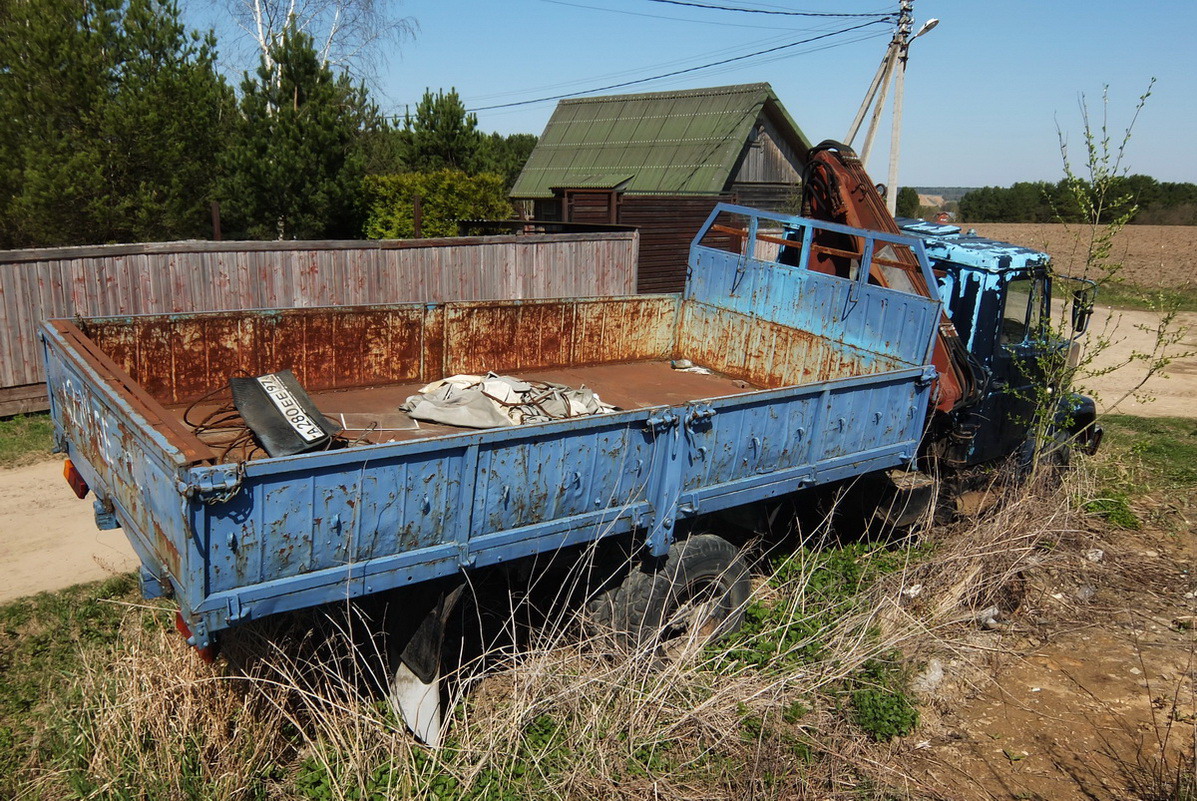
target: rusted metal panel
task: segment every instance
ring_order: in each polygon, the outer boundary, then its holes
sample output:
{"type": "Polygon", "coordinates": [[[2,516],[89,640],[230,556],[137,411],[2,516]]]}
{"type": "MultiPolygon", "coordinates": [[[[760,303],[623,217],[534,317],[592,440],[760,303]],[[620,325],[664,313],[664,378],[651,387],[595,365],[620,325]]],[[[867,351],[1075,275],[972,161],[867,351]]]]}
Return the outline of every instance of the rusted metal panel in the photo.
{"type": "MultiPolygon", "coordinates": [[[[636,234],[626,232],[480,237],[409,241],[355,242],[191,242],[101,246],[0,252],[0,389],[37,384],[44,380],[36,328],[43,319],[227,310],[463,300],[623,295],[635,292],[636,234]]],[[[124,346],[113,338],[114,359],[130,371],[141,369],[158,395],[171,386],[187,397],[196,383],[178,373],[200,369],[194,365],[175,366],[161,362],[165,346],[148,335],[124,346]],[[153,365],[136,369],[138,362],[156,360],[153,365]]],[[[333,370],[340,380],[363,367],[321,360],[319,342],[310,342],[309,373],[333,370]]],[[[218,349],[229,335],[197,329],[187,335],[215,338],[218,349]]],[[[27,410],[27,400],[18,409],[0,399],[0,414],[27,410]]],[[[330,332],[301,327],[312,337],[330,332]]],[[[369,369],[379,375],[377,362],[369,369]]]]}
{"type": "Polygon", "coordinates": [[[84,323],[94,342],[63,320],[44,327],[46,357],[54,379],[55,421],[66,430],[68,449],[98,493],[110,500],[150,573],[173,586],[197,645],[207,645],[216,631],[262,615],[375,592],[637,529],[651,554],[664,556],[680,519],[910,462],[917,448],[930,398],[930,369],[904,354],[928,350],[938,304],[924,298],[902,313],[895,291],[697,247],[686,295],[309,308],[105,318],[84,323]],[[624,407],[610,414],[479,431],[429,430],[391,442],[291,456],[205,464],[197,450],[189,456],[162,406],[218,385],[249,363],[257,373],[290,366],[331,414],[372,396],[374,410],[393,409],[413,387],[399,377],[432,379],[456,372],[495,370],[560,377],[565,383],[613,382],[603,395],[624,407]],[[663,361],[673,353],[728,373],[723,376],[676,375],[663,361]],[[157,386],[162,397],[150,397],[140,380],[157,386]],[[852,338],[872,337],[868,351],[852,338]]]}

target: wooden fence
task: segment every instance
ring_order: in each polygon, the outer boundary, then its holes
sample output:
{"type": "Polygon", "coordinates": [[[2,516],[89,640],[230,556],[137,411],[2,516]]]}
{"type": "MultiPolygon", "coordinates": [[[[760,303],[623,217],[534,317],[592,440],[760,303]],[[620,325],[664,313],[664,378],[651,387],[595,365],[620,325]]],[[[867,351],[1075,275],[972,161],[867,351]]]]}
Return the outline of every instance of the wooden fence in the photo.
{"type": "Polygon", "coordinates": [[[200,311],[484,299],[573,297],[632,294],[636,287],[637,235],[633,232],[509,235],[419,240],[254,242],[183,242],[0,251],[0,416],[46,408],[41,348],[36,331],[41,320],[54,317],[103,316],[200,311]]]}

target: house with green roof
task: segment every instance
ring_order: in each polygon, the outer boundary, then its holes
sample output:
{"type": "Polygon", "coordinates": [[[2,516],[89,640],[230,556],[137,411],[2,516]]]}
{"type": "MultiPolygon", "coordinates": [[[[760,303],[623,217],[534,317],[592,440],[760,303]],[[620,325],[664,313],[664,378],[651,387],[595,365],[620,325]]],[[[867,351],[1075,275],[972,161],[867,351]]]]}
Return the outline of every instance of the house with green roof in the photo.
{"type": "Polygon", "coordinates": [[[810,143],[767,82],[690,90],[581,98],[560,101],[510,193],[513,199],[526,202],[530,216],[537,220],[634,225],[641,230],[640,291],[677,291],[684,281],[687,242],[718,200],[729,200],[766,209],[779,209],[795,196],[810,143]]]}

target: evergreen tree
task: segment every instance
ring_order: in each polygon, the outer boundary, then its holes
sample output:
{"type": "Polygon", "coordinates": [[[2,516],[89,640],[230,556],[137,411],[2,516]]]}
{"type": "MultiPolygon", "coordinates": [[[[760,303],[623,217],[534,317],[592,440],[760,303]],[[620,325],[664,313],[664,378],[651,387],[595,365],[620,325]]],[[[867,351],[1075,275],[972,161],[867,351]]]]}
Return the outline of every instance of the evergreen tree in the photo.
{"type": "Polygon", "coordinates": [[[364,143],[379,126],[377,109],[368,99],[364,87],[353,85],[347,74],[336,76],[321,62],[309,36],[293,29],[287,29],[252,78],[247,73],[242,84],[241,112],[233,142],[226,154],[226,177],[221,186],[221,199],[232,230],[256,238],[353,238],[360,234],[362,216],[358,201],[365,164],[364,143]]]}
{"type": "Polygon", "coordinates": [[[479,152],[478,162],[480,171],[495,173],[502,177],[507,190],[511,189],[535,146],[539,138],[532,134],[513,134],[505,137],[497,132],[485,138],[479,152]]]}
{"type": "Polygon", "coordinates": [[[902,217],[917,218],[919,215],[919,198],[918,191],[912,187],[900,187],[896,199],[896,216],[902,217]]]}
{"type": "Polygon", "coordinates": [[[477,116],[467,112],[455,89],[451,88],[447,94],[441,89],[435,95],[428,89],[416,107],[415,115],[406,115],[403,131],[405,161],[410,171],[429,172],[446,169],[459,170],[471,173],[479,172],[479,160],[485,137],[477,128],[477,116]]]}
{"type": "Polygon", "coordinates": [[[215,71],[215,41],[186,31],[173,0],[9,0],[0,6],[0,137],[0,246],[38,246],[195,237],[208,232],[207,206],[215,176],[214,164],[223,136],[233,93],[215,71]]]}

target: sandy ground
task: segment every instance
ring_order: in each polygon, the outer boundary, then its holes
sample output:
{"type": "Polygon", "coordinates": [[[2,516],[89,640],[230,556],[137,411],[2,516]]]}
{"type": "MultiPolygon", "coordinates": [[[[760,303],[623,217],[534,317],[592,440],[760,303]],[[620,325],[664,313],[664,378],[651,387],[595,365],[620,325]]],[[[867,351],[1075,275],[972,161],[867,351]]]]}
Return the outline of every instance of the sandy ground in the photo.
{"type": "Polygon", "coordinates": [[[95,525],[91,499],[78,500],[62,478],[62,461],[48,460],[27,466],[0,470],[0,603],[38,592],[61,589],[79,583],[100,579],[135,569],[138,563],[122,530],[98,531],[95,525]]]}
{"type": "MultiPolygon", "coordinates": [[[[1146,311],[1112,310],[1098,306],[1090,323],[1088,338],[1091,342],[1106,338],[1110,344],[1102,349],[1089,368],[1090,372],[1126,364],[1108,375],[1082,378],[1079,382],[1081,390],[1096,394],[1100,410],[1149,417],[1166,416],[1197,417],[1197,354],[1176,359],[1159,374],[1154,376],[1132,395],[1126,396],[1145,376],[1145,366],[1140,360],[1125,364],[1136,353],[1144,354],[1152,352],[1156,339],[1154,331],[1159,324],[1159,315],[1146,311]]],[[[1168,353],[1197,352],[1197,313],[1186,312],[1178,315],[1175,323],[1182,335],[1180,341],[1169,348],[1168,353]]]]}
{"type": "Polygon", "coordinates": [[[1151,786],[1154,777],[1174,775],[1177,764],[1191,763],[1197,708],[1195,665],[1197,641],[1193,625],[1195,580],[1189,569],[1197,555],[1197,539],[1158,532],[1116,532],[1095,551],[1057,553],[1061,563],[1050,571],[1029,571],[1026,597],[1005,631],[990,634],[991,641],[976,643],[1001,656],[993,678],[964,682],[963,698],[952,692],[950,675],[938,692],[938,713],[929,710],[922,731],[912,736],[915,747],[900,759],[903,768],[949,799],[1034,799],[1046,801],[1175,797],[1151,786]]]}

